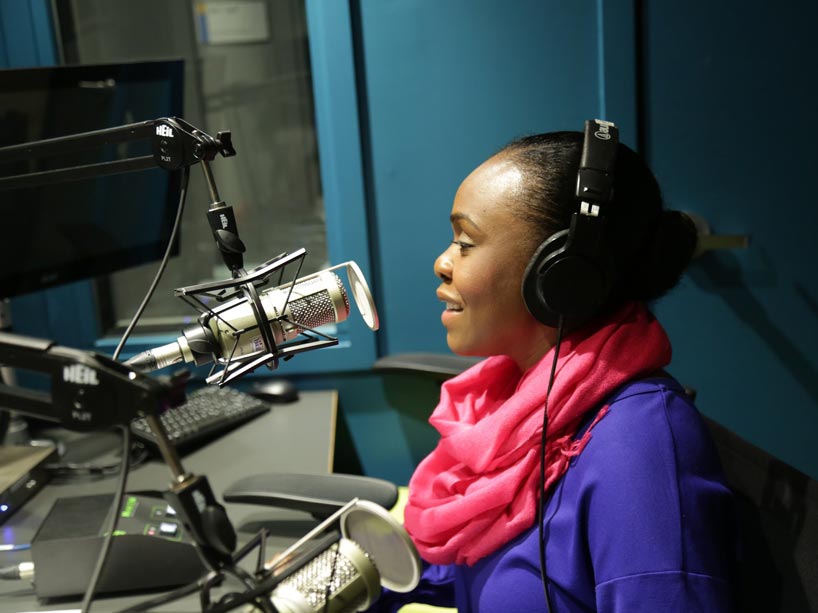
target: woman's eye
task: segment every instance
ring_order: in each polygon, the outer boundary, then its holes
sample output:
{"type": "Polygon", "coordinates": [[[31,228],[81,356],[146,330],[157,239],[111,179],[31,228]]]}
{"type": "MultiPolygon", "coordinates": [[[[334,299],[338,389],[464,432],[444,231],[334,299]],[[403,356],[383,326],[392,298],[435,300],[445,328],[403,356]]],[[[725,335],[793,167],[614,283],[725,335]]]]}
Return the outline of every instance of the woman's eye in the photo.
{"type": "Polygon", "coordinates": [[[451,243],[456,245],[461,248],[461,252],[470,248],[474,247],[474,245],[470,243],[463,241],[455,240],[451,243]]]}

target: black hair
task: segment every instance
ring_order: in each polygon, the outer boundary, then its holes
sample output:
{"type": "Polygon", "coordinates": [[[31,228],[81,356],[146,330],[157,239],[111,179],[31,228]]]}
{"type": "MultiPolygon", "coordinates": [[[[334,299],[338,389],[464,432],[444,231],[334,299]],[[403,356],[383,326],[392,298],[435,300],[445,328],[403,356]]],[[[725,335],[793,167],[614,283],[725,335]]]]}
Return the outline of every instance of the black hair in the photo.
{"type": "MultiPolygon", "coordinates": [[[[677,285],[694,252],[697,241],[696,229],[689,217],[681,212],[665,209],[659,185],[650,169],[637,153],[620,142],[618,148],[614,176],[613,198],[607,209],[606,232],[617,275],[607,306],[613,308],[625,300],[654,301],[677,285]]],[[[496,154],[507,159],[516,165],[523,175],[523,187],[517,198],[522,205],[517,211],[530,225],[531,253],[546,238],[569,226],[572,214],[579,209],[575,194],[576,180],[584,137],[580,132],[553,132],[520,138],[507,145],[496,154]]]]}

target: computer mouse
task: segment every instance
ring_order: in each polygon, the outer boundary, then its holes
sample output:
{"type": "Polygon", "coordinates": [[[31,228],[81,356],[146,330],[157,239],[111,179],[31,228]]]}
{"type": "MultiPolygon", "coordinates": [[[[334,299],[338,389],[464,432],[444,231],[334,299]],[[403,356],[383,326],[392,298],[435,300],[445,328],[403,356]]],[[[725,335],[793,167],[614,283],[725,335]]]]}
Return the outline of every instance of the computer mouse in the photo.
{"type": "Polygon", "coordinates": [[[250,393],[255,396],[272,403],[286,403],[295,402],[299,398],[298,390],[293,382],[282,378],[273,378],[256,382],[251,387],[250,393]]]}

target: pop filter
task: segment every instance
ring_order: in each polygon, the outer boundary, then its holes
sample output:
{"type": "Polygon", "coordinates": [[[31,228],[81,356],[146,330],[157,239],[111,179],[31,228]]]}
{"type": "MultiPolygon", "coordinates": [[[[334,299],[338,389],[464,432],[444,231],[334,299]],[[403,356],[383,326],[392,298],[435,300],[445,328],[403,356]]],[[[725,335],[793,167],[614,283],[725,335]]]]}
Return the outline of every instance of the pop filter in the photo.
{"type": "Polygon", "coordinates": [[[355,505],[343,514],[340,520],[341,532],[344,537],[358,544],[374,561],[380,574],[380,584],[393,591],[404,592],[412,591],[419,581],[421,568],[420,558],[411,539],[403,527],[386,511],[380,506],[367,500],[358,500],[355,505]]]}

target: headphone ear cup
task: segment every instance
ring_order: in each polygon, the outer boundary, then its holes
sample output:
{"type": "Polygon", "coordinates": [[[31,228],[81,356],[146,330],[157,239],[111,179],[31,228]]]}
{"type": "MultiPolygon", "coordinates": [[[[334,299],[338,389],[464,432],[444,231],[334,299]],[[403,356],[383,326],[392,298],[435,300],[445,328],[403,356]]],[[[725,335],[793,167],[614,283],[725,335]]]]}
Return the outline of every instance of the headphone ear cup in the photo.
{"type": "Polygon", "coordinates": [[[530,314],[543,324],[553,327],[558,326],[559,313],[552,311],[542,291],[541,278],[542,271],[547,269],[547,264],[563,251],[570,231],[566,229],[553,234],[541,243],[532,256],[523,275],[522,294],[525,305],[530,314]]]}
{"type": "Polygon", "coordinates": [[[569,239],[569,230],[564,230],[551,236],[536,250],[525,271],[522,290],[525,304],[530,313],[541,323],[553,327],[558,325],[560,315],[568,325],[576,325],[594,314],[605,302],[609,294],[614,273],[612,269],[612,260],[607,252],[597,253],[593,257],[576,249],[569,239]]]}

